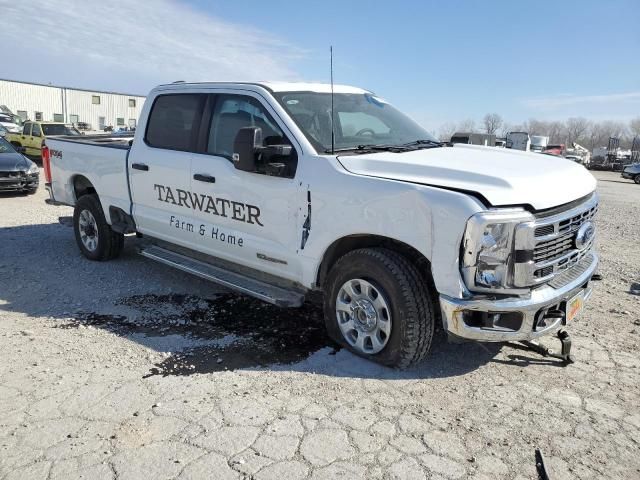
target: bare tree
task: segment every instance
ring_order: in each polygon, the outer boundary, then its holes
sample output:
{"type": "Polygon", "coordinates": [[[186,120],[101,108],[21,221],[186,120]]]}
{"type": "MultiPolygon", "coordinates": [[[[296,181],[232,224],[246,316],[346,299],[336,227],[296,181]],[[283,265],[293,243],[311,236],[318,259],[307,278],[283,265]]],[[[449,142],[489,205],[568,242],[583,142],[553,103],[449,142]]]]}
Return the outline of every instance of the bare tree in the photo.
{"type": "MultiPolygon", "coordinates": [[[[527,132],[531,135],[540,135],[549,137],[549,144],[558,144],[563,143],[569,146],[574,142],[578,143],[592,150],[596,147],[607,145],[610,137],[620,138],[620,147],[629,148],[634,137],[640,135],[640,117],[633,119],[627,124],[616,121],[604,121],[596,122],[580,117],[573,117],[563,121],[551,121],[532,119],[518,124],[505,122],[496,114],[486,114],[482,121],[484,131],[504,136],[511,131],[522,131],[527,132]],[[492,117],[495,115],[499,119],[499,123],[494,129],[492,117]]],[[[470,118],[457,124],[449,122],[441,126],[439,133],[440,139],[448,141],[455,132],[475,132],[475,122],[470,118]]]]}
{"type": "Polygon", "coordinates": [[[627,128],[621,122],[607,121],[592,124],[587,136],[588,140],[588,147],[593,150],[593,148],[607,145],[610,137],[614,137],[622,139],[621,143],[625,144],[627,128]]]}
{"type": "Polygon", "coordinates": [[[472,119],[466,119],[458,124],[457,129],[458,132],[475,132],[475,121],[472,119]]]}
{"type": "Polygon", "coordinates": [[[588,120],[584,118],[580,118],[572,117],[567,120],[566,125],[566,140],[568,145],[570,145],[574,142],[582,141],[589,128],[591,124],[588,120]]]}
{"type": "Polygon", "coordinates": [[[536,120],[537,119],[529,119],[527,131],[528,131],[530,135],[547,136],[549,135],[549,127],[548,122],[536,120]]]}
{"type": "Polygon", "coordinates": [[[438,137],[440,141],[449,142],[451,138],[457,129],[455,123],[451,122],[448,122],[440,126],[439,130],[438,137]]]}
{"type": "Polygon", "coordinates": [[[490,114],[486,114],[483,119],[483,123],[485,130],[486,134],[494,135],[499,130],[503,123],[503,121],[500,115],[496,113],[492,113],[490,114]]]}
{"type": "Polygon", "coordinates": [[[593,123],[590,128],[587,137],[587,147],[592,150],[597,147],[604,146],[606,143],[606,139],[607,135],[604,131],[601,124],[597,123],[593,123]]]}
{"type": "Polygon", "coordinates": [[[501,127],[498,132],[498,136],[504,138],[508,132],[513,131],[512,125],[504,121],[501,127]]]}
{"type": "Polygon", "coordinates": [[[640,136],[640,117],[631,120],[629,126],[629,130],[631,134],[633,137],[640,136]]]}
{"type": "Polygon", "coordinates": [[[549,142],[552,144],[558,144],[564,142],[564,136],[565,126],[563,122],[557,121],[548,122],[548,127],[547,136],[549,136],[549,142]]]}

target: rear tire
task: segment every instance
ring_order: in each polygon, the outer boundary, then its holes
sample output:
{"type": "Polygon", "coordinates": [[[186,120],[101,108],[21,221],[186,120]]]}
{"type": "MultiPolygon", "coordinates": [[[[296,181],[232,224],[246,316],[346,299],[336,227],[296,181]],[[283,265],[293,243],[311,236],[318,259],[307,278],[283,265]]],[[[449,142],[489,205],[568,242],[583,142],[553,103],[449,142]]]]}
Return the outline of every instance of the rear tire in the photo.
{"type": "Polygon", "coordinates": [[[325,286],[324,308],[326,326],[330,337],[357,355],[384,365],[399,368],[406,368],[423,360],[429,352],[434,333],[435,317],[430,289],[417,268],[404,257],[393,251],[382,248],[366,248],[352,251],[339,259],[330,270],[325,286]],[[363,290],[374,292],[367,296],[363,290]],[[362,334],[364,339],[357,342],[362,334]]]}
{"type": "Polygon", "coordinates": [[[79,198],[74,209],[73,224],[76,241],[83,255],[90,260],[99,261],[104,261],[113,259],[119,256],[124,244],[124,236],[112,230],[110,225],[106,221],[102,208],[97,195],[93,194],[89,194],[79,198]]]}
{"type": "Polygon", "coordinates": [[[634,181],[636,184],[640,184],[640,174],[639,174],[634,177],[634,181]]]}

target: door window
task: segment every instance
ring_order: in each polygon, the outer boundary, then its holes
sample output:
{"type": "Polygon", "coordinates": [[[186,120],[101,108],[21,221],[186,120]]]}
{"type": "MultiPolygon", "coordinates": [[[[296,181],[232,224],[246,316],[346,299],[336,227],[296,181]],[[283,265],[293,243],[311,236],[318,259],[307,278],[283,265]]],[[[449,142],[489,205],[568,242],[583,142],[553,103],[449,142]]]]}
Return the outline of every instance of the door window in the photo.
{"type": "Polygon", "coordinates": [[[31,135],[31,123],[25,123],[23,127],[23,135],[31,135]]]}
{"type": "MultiPolygon", "coordinates": [[[[278,145],[292,145],[278,125],[260,102],[252,97],[236,95],[219,95],[216,100],[211,119],[207,140],[206,153],[232,160],[235,139],[240,129],[246,127],[259,127],[262,131],[263,147],[278,145]]],[[[294,148],[287,156],[272,154],[266,149],[257,162],[257,173],[290,178],[294,177],[297,165],[297,153],[294,148]]]]}
{"type": "Polygon", "coordinates": [[[203,103],[205,96],[201,94],[172,94],[157,97],[152,107],[146,130],[145,140],[148,145],[152,147],[184,151],[192,151],[197,135],[203,103]]]}
{"type": "Polygon", "coordinates": [[[32,136],[37,137],[41,137],[42,135],[40,126],[37,124],[33,124],[32,135],[32,136]]]}
{"type": "Polygon", "coordinates": [[[258,101],[250,97],[235,95],[222,95],[217,99],[210,125],[207,148],[207,153],[221,156],[232,159],[234,141],[239,129],[246,127],[258,127],[262,129],[263,142],[265,146],[285,143],[290,144],[282,131],[258,101]]]}

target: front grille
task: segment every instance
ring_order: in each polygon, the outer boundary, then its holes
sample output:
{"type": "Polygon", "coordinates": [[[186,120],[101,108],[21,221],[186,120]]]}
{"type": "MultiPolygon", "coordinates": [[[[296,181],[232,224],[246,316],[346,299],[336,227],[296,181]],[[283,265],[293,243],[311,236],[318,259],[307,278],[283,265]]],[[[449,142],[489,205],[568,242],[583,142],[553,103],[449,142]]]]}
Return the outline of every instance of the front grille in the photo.
{"type": "Polygon", "coordinates": [[[594,260],[594,256],[593,253],[587,251],[585,255],[580,260],[575,263],[573,268],[567,269],[560,274],[555,276],[548,284],[555,288],[561,288],[566,285],[575,280],[587,270],[594,260]]]}
{"type": "Polygon", "coordinates": [[[21,172],[17,171],[0,171],[0,191],[15,190],[24,188],[25,183],[27,179],[21,172]]]}
{"type": "Polygon", "coordinates": [[[593,240],[581,249],[576,248],[576,235],[581,226],[595,217],[599,206],[592,196],[585,201],[582,207],[575,207],[564,213],[560,213],[548,218],[543,218],[537,221],[534,231],[535,243],[533,254],[533,261],[535,265],[533,274],[535,282],[540,282],[552,277],[553,275],[566,270],[578,263],[585,258],[593,247],[593,240]]]}

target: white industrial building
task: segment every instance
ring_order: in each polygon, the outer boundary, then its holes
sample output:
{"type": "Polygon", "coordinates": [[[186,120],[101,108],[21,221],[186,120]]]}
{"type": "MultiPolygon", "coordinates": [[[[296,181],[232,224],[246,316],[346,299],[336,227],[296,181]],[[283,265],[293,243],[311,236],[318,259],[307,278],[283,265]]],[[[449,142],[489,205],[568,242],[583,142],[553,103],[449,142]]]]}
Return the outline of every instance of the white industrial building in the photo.
{"type": "Polygon", "coordinates": [[[25,120],[46,121],[56,121],[70,123],[86,122],[94,129],[102,130],[106,126],[112,126],[116,129],[123,127],[136,127],[141,110],[145,100],[144,96],[106,91],[90,90],[17,81],[0,79],[0,105],[5,105],[13,112],[25,120]]]}

